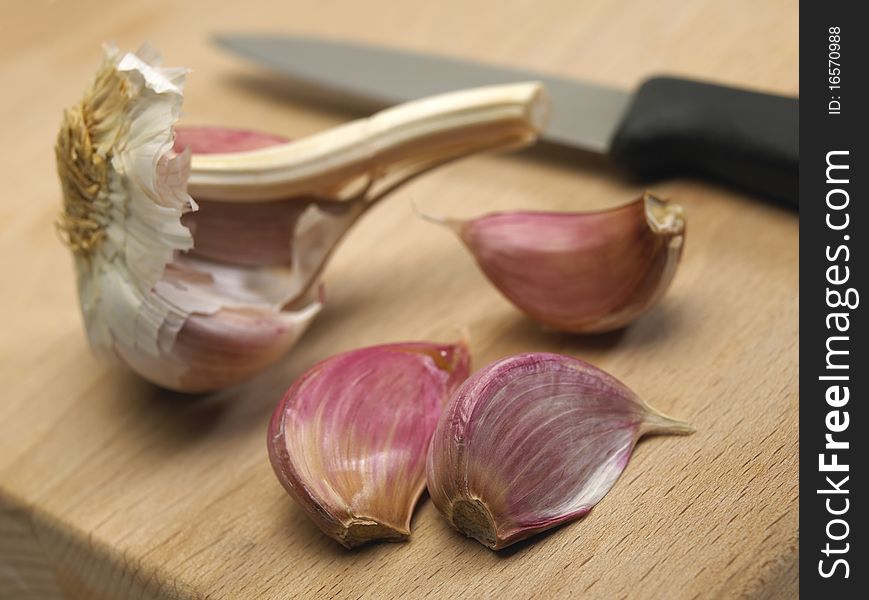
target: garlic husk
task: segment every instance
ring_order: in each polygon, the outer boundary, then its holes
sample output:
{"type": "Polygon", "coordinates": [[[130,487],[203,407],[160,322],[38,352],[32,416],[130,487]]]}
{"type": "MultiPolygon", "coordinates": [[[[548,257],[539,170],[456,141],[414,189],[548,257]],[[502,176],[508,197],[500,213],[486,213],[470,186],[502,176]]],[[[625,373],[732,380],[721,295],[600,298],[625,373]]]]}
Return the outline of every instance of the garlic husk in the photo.
{"type": "Polygon", "coordinates": [[[685,224],[680,206],[647,193],[636,201],[613,209],[578,213],[538,212],[515,212],[495,213],[467,221],[427,218],[448,225],[456,231],[487,277],[508,300],[534,320],[557,330],[580,333],[592,333],[610,331],[627,325],[654,306],[670,285],[676,272],[684,244],[685,224]]]}
{"type": "Polygon", "coordinates": [[[296,381],[275,410],[269,427],[268,444],[270,459],[278,479],[322,531],[348,548],[379,539],[399,541],[409,537],[412,511],[424,489],[426,457],[429,441],[450,393],[468,376],[469,356],[465,343],[450,345],[414,342],[369,347],[333,356],[312,367],[296,381]]]}
{"type": "Polygon", "coordinates": [[[174,126],[180,112],[186,69],[161,67],[157,53],[149,47],[125,55],[107,46],[103,63],[81,102],[65,112],[56,151],[65,207],[57,226],[74,256],[81,309],[91,346],[100,354],[118,358],[151,382],[180,391],[203,392],[237,384],[273,363],[295,343],[323,305],[318,276],[339,240],[368,207],[405,181],[426,169],[477,150],[525,144],[535,139],[545,102],[539,84],[522,84],[488,92],[446,95],[441,101],[416,103],[407,110],[396,107],[388,119],[373,117],[297,143],[280,143],[278,136],[242,136],[229,132],[217,140],[214,130],[198,132],[222,152],[205,155],[173,150],[174,126]],[[281,222],[285,240],[262,235],[263,243],[240,251],[242,235],[232,235],[232,215],[250,215],[235,220],[235,226],[258,233],[268,220],[281,222]],[[202,219],[189,217],[198,207],[188,188],[202,200],[202,219]],[[188,186],[192,161],[195,183],[188,186]],[[275,201],[276,207],[262,208],[265,201],[275,201]],[[249,203],[249,212],[232,203],[249,203]],[[195,248],[197,236],[202,242],[202,252],[195,248]]]}
{"type": "Polygon", "coordinates": [[[567,356],[545,353],[530,353],[504,358],[480,370],[454,393],[432,439],[427,466],[427,487],[434,504],[456,529],[496,550],[586,514],[608,492],[626,466],[637,440],[645,434],[684,434],[694,431],[690,426],[655,412],[618,380],[588,363],[567,356]]]}

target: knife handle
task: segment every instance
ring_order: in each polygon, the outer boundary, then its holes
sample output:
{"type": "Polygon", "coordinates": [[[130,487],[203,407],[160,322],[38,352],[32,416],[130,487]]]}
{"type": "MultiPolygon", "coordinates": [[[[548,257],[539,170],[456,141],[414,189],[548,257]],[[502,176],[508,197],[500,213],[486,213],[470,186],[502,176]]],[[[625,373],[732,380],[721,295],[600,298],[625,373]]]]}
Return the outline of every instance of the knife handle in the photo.
{"type": "Polygon", "coordinates": [[[644,82],[635,95],[611,143],[611,154],[615,161],[639,177],[653,179],[676,174],[694,174],[718,180],[798,208],[798,99],[760,93],[670,77],[655,77],[644,82]]]}

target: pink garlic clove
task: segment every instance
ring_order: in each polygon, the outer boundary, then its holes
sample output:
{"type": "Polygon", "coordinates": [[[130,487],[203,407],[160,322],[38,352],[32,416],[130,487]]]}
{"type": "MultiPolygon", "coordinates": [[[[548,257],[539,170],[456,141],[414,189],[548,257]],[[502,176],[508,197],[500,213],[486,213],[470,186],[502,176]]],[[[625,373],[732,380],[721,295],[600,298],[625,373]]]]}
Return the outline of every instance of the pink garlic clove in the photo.
{"type": "Polygon", "coordinates": [[[194,240],[193,253],[198,256],[221,262],[246,266],[290,264],[293,256],[293,234],[297,221],[310,203],[303,200],[250,202],[239,204],[196,198],[200,211],[185,214],[181,222],[191,229],[194,240]]]}
{"type": "Polygon", "coordinates": [[[276,134],[246,129],[214,126],[177,126],[175,130],[174,150],[179,153],[188,149],[195,154],[213,154],[249,151],[264,148],[289,142],[289,138],[276,134]]]}
{"type": "Polygon", "coordinates": [[[429,441],[449,395],[468,375],[470,355],[464,343],[449,345],[413,342],[370,347],[333,356],[312,367],[295,382],[273,413],[267,443],[271,460],[277,478],[323,532],[350,549],[373,540],[403,540],[409,536],[412,512],[425,486],[425,465],[429,441]]]}
{"type": "Polygon", "coordinates": [[[181,380],[182,387],[189,392],[208,391],[228,387],[253,376],[277,361],[290,350],[305,331],[313,318],[321,311],[322,304],[317,302],[300,311],[272,311],[245,309],[222,309],[211,315],[190,315],[176,338],[175,350],[180,360],[185,362],[189,367],[181,380]]]}
{"type": "Polygon", "coordinates": [[[532,318],[554,329],[580,333],[605,332],[625,326],[651,308],[668,288],[675,274],[684,244],[685,226],[681,207],[646,193],[642,198],[623,206],[603,211],[579,213],[529,212],[495,213],[465,222],[443,221],[456,230],[489,280],[516,306],[532,318]]]}
{"type": "Polygon", "coordinates": [[[610,489],[624,469],[638,439],[644,435],[659,433],[683,434],[693,432],[691,427],[654,411],[618,380],[590,364],[567,356],[545,353],[530,353],[505,358],[480,370],[454,393],[432,439],[427,467],[428,492],[439,511],[461,532],[496,550],[586,514],[610,489]]]}
{"type": "MultiPolygon", "coordinates": [[[[289,264],[292,259],[294,227],[309,203],[297,197],[283,201],[269,201],[237,203],[210,200],[206,198],[195,197],[199,210],[185,214],[181,222],[190,229],[194,238],[194,248],[191,252],[198,256],[221,262],[247,266],[289,264]]],[[[199,155],[250,151],[289,142],[284,136],[252,130],[212,126],[177,126],[175,130],[174,150],[179,153],[186,150],[199,155]]]]}
{"type": "Polygon", "coordinates": [[[152,382],[167,388],[181,390],[188,393],[201,393],[229,387],[253,376],[281,358],[296,342],[323,306],[315,302],[301,311],[273,311],[258,309],[221,309],[212,314],[192,314],[187,318],[177,336],[169,354],[176,363],[185,365],[184,370],[176,371],[158,363],[149,362],[147,356],[139,353],[126,353],[119,347],[119,354],[135,370],[147,374],[152,382]]]}

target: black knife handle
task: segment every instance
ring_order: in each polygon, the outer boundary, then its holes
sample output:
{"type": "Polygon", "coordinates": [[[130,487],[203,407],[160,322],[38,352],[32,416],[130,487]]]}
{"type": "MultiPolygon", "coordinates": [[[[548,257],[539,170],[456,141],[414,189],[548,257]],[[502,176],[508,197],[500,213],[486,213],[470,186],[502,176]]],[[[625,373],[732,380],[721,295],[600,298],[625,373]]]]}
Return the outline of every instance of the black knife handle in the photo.
{"type": "Polygon", "coordinates": [[[670,77],[655,77],[644,82],[635,95],[611,143],[611,154],[614,160],[641,178],[654,179],[677,174],[694,174],[718,180],[798,208],[798,98],[771,95],[670,77]]]}

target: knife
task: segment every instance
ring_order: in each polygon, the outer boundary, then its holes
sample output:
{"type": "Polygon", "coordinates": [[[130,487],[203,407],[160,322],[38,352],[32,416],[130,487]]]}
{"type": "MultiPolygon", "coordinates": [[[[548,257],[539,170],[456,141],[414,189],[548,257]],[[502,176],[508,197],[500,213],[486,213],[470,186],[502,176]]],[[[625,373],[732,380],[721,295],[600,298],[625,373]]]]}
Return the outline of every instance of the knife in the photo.
{"type": "Polygon", "coordinates": [[[653,77],[642,83],[634,93],[595,84],[521,70],[387,48],[298,36],[220,35],[214,39],[220,46],[316,89],[385,106],[456,89],[529,80],[544,82],[552,102],[552,116],[542,139],[549,143],[605,154],[635,176],[647,180],[685,174],[705,177],[798,208],[798,99],[674,77],[653,77]]]}

